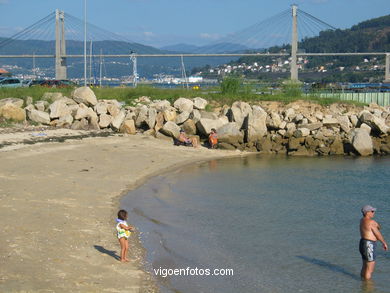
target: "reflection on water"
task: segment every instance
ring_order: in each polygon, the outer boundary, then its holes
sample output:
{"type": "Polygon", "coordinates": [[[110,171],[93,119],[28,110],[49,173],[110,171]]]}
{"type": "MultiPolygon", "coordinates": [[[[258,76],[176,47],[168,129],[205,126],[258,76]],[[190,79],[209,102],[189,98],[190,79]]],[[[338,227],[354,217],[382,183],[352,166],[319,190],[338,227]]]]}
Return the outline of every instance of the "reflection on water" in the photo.
{"type": "Polygon", "coordinates": [[[360,282],[361,257],[358,251],[360,208],[367,203],[379,208],[375,219],[381,222],[384,236],[390,239],[390,224],[386,216],[390,210],[389,188],[390,160],[386,158],[290,158],[273,156],[267,157],[258,156],[223,160],[215,160],[196,166],[190,166],[164,176],[156,177],[124,198],[122,205],[131,211],[129,220],[142,231],[141,238],[146,249],[149,269],[157,268],[234,268],[234,276],[174,276],[160,279],[163,292],[259,292],[389,292],[388,277],[390,270],[389,254],[378,249],[378,259],[374,276],[374,282],[360,282]]]}

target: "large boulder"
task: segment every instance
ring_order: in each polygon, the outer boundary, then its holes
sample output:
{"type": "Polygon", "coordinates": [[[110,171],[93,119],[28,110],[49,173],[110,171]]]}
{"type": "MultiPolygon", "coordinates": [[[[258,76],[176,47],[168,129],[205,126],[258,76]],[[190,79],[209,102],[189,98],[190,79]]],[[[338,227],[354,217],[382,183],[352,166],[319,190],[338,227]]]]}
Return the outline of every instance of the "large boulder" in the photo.
{"type": "Polygon", "coordinates": [[[89,130],[89,124],[87,119],[84,118],[80,120],[75,120],[71,126],[71,129],[74,130],[89,130]]]}
{"type": "Polygon", "coordinates": [[[156,133],[163,127],[164,123],[164,114],[162,112],[158,112],[160,113],[157,113],[156,117],[156,121],[154,129],[156,132],[156,133]]]}
{"type": "Polygon", "coordinates": [[[140,128],[146,122],[148,118],[148,107],[146,105],[142,105],[139,109],[139,114],[138,112],[137,118],[135,122],[136,127],[140,128]]]}
{"type": "Polygon", "coordinates": [[[188,118],[189,120],[190,114],[190,113],[186,111],[183,111],[183,112],[178,115],[177,114],[176,121],[175,119],[176,124],[183,124],[188,118]]]}
{"type": "Polygon", "coordinates": [[[235,122],[231,122],[227,124],[226,124],[221,127],[217,129],[218,139],[219,142],[223,142],[232,144],[243,143],[243,139],[244,137],[243,132],[241,132],[238,126],[235,122]]]}
{"type": "Polygon", "coordinates": [[[94,107],[94,111],[99,115],[103,114],[107,114],[108,110],[107,108],[107,104],[104,102],[98,102],[94,107]]]}
{"type": "Polygon", "coordinates": [[[107,114],[101,114],[99,117],[99,124],[100,128],[107,128],[111,123],[113,118],[111,118],[113,117],[107,114]]]}
{"type": "Polygon", "coordinates": [[[148,111],[148,117],[146,121],[147,124],[150,129],[154,129],[156,122],[157,114],[157,110],[154,108],[149,108],[148,111]]]}
{"type": "Polygon", "coordinates": [[[375,131],[381,134],[385,134],[389,131],[389,127],[386,125],[386,121],[382,118],[374,115],[370,112],[367,110],[363,110],[359,115],[359,120],[362,124],[364,123],[368,125],[375,131]]]}
{"type": "Polygon", "coordinates": [[[89,116],[90,112],[89,107],[82,103],[83,104],[78,105],[78,107],[76,113],[74,117],[76,120],[80,120],[89,116]]]}
{"type": "Polygon", "coordinates": [[[238,102],[234,102],[231,108],[232,118],[233,121],[236,122],[237,126],[240,128],[242,127],[244,120],[252,111],[252,109],[250,105],[248,103],[239,101],[238,102]]]}
{"type": "Polygon", "coordinates": [[[71,112],[67,105],[61,100],[57,100],[49,106],[50,117],[51,119],[60,118],[71,114],[71,112]]]}
{"type": "Polygon", "coordinates": [[[182,128],[188,135],[195,135],[196,133],[196,125],[192,119],[188,119],[183,123],[182,128]]]}
{"type": "Polygon", "coordinates": [[[373,143],[371,138],[367,131],[359,128],[356,128],[352,133],[352,145],[357,152],[362,156],[368,156],[373,154],[373,143]]]}
{"type": "Polygon", "coordinates": [[[163,100],[161,101],[154,101],[152,104],[148,105],[152,108],[154,108],[159,112],[165,111],[167,109],[171,107],[171,105],[169,101],[167,100],[163,100]]]}
{"type": "Polygon", "coordinates": [[[337,117],[340,127],[345,133],[349,133],[352,127],[352,123],[350,121],[348,116],[344,115],[337,117]]]}
{"type": "Polygon", "coordinates": [[[175,121],[177,115],[176,110],[176,109],[172,107],[170,107],[166,108],[163,112],[163,113],[165,121],[175,121]]]}
{"type": "Polygon", "coordinates": [[[248,142],[254,142],[256,141],[267,134],[267,127],[266,123],[267,117],[267,113],[259,106],[253,106],[253,108],[248,117],[247,134],[247,138],[248,142]]]}
{"type": "Polygon", "coordinates": [[[131,134],[133,135],[136,134],[136,129],[134,120],[125,120],[122,125],[120,129],[120,130],[122,133],[131,134]]]}
{"type": "Polygon", "coordinates": [[[174,107],[180,111],[178,112],[183,112],[185,111],[191,113],[193,110],[194,105],[193,101],[190,100],[185,98],[178,98],[174,103],[174,107]]]}
{"type": "Polygon", "coordinates": [[[160,132],[166,135],[174,138],[178,138],[180,134],[180,127],[173,122],[171,121],[169,121],[164,124],[164,125],[160,130],[160,132]]]}
{"type": "Polygon", "coordinates": [[[42,124],[49,125],[50,123],[50,117],[48,113],[42,111],[36,110],[32,110],[28,112],[28,116],[31,121],[42,124]]]}
{"type": "Polygon", "coordinates": [[[57,123],[57,127],[70,127],[72,124],[74,120],[72,116],[73,115],[67,114],[69,115],[61,116],[59,119],[57,123]]]}
{"type": "Polygon", "coordinates": [[[47,110],[50,104],[46,101],[37,101],[34,106],[35,106],[36,109],[40,111],[45,111],[46,108],[47,110]]]}
{"type": "Polygon", "coordinates": [[[206,107],[208,103],[207,100],[204,99],[199,97],[197,97],[193,99],[194,108],[200,110],[204,110],[206,107]]]}
{"type": "Polygon", "coordinates": [[[117,131],[119,130],[121,126],[124,121],[126,115],[124,111],[121,111],[112,119],[111,124],[112,128],[117,131]]]}
{"type": "Polygon", "coordinates": [[[15,121],[21,122],[26,120],[26,111],[12,103],[8,103],[1,107],[0,108],[0,117],[4,117],[5,119],[9,119],[15,121]]]}
{"type": "Polygon", "coordinates": [[[201,118],[196,124],[197,130],[198,128],[198,133],[204,136],[208,136],[210,133],[212,128],[218,129],[219,128],[228,123],[226,120],[222,119],[216,119],[218,120],[203,118],[201,118]]]}
{"type": "Polygon", "coordinates": [[[272,112],[268,118],[267,116],[267,127],[271,129],[280,129],[280,126],[282,122],[282,120],[279,114],[274,112],[272,112]]]}
{"type": "Polygon", "coordinates": [[[111,104],[107,104],[107,109],[108,113],[112,116],[115,116],[119,114],[120,110],[120,106],[119,106],[115,103],[109,103],[111,104]]]}
{"type": "Polygon", "coordinates": [[[5,99],[0,99],[0,107],[1,107],[7,104],[13,104],[15,107],[22,108],[24,103],[23,99],[15,98],[7,98],[5,99]]]}
{"type": "Polygon", "coordinates": [[[93,91],[88,87],[82,87],[75,89],[72,94],[72,98],[78,103],[82,103],[88,106],[94,106],[98,103],[95,95],[93,91]]]}

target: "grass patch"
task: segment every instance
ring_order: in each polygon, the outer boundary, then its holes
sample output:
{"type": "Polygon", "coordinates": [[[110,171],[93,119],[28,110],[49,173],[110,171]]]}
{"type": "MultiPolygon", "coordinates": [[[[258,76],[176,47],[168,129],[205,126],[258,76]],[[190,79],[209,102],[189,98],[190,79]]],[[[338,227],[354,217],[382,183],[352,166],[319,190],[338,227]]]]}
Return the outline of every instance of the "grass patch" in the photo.
{"type": "MultiPolygon", "coordinates": [[[[204,98],[210,102],[221,105],[225,104],[230,105],[236,101],[243,101],[251,103],[255,103],[261,101],[277,101],[287,104],[299,100],[303,100],[317,103],[321,105],[329,105],[333,103],[347,103],[361,106],[366,104],[350,101],[342,101],[336,98],[320,98],[313,95],[305,96],[298,87],[289,85],[282,86],[280,90],[275,90],[271,92],[264,90],[256,91],[254,85],[250,84],[245,84],[237,88],[237,84],[235,80],[229,80],[224,84],[225,90],[223,93],[221,87],[211,87],[199,90],[180,88],[157,88],[141,85],[136,88],[92,88],[98,99],[115,99],[128,105],[134,104],[134,100],[142,96],[147,96],[154,100],[167,100],[172,103],[180,97],[189,98],[200,97],[204,98]]],[[[72,88],[54,88],[32,87],[30,88],[0,88],[0,99],[13,97],[24,99],[29,96],[33,98],[34,102],[41,99],[45,92],[60,92],[65,96],[71,97],[72,88]]]]}

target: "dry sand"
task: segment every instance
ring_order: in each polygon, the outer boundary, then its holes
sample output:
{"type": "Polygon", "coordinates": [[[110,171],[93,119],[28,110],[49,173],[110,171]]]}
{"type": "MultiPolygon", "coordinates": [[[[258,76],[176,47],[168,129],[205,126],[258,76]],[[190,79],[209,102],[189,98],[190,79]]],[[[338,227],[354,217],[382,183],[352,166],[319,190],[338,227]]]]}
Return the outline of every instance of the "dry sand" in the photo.
{"type": "MultiPolygon", "coordinates": [[[[120,263],[117,259],[119,247],[115,234],[115,220],[120,198],[129,190],[142,183],[145,179],[169,169],[191,163],[219,157],[236,156],[236,152],[178,147],[173,146],[171,142],[138,135],[134,136],[118,136],[95,138],[74,139],[63,142],[29,144],[21,143],[27,137],[30,143],[43,138],[37,133],[19,133],[0,136],[0,146],[8,145],[0,150],[0,292],[155,292],[156,288],[151,276],[142,270],[143,249],[138,244],[138,236],[131,236],[130,253],[131,263],[126,264],[120,263]]],[[[51,136],[82,136],[86,133],[60,130],[44,133],[46,139],[51,136]]]]}

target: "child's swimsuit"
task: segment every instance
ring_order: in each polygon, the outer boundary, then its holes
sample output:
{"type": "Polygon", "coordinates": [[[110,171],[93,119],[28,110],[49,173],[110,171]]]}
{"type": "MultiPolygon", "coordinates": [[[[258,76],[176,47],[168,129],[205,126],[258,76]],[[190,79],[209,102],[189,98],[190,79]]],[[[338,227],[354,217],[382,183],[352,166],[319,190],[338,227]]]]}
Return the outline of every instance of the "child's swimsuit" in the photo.
{"type": "Polygon", "coordinates": [[[125,237],[127,240],[131,234],[132,233],[128,230],[123,229],[119,226],[122,224],[128,226],[127,222],[119,219],[117,219],[117,226],[116,224],[117,235],[118,239],[125,237]]]}
{"type": "Polygon", "coordinates": [[[360,239],[359,248],[359,250],[361,254],[363,260],[370,262],[375,261],[376,257],[376,241],[369,240],[365,239],[361,238],[363,239],[360,239]]]}

